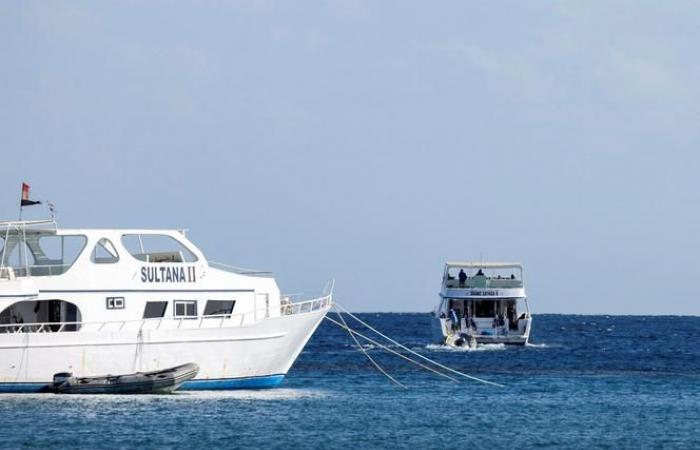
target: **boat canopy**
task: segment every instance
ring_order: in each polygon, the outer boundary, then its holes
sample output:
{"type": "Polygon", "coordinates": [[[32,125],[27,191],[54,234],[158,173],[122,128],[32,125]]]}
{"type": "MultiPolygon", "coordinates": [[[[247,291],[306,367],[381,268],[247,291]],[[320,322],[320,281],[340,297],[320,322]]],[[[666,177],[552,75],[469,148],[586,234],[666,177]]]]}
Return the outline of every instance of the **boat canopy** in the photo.
{"type": "Polygon", "coordinates": [[[52,219],[43,219],[41,220],[7,221],[0,221],[0,228],[10,227],[19,228],[27,226],[40,225],[45,225],[49,224],[55,227],[57,223],[52,219]]]}
{"type": "Polygon", "coordinates": [[[522,289],[524,280],[524,272],[522,263],[512,262],[447,262],[445,266],[443,277],[443,289],[507,289],[518,288],[522,289]]]}
{"type": "Polygon", "coordinates": [[[486,269],[509,268],[516,268],[522,270],[524,266],[518,262],[447,262],[446,265],[451,268],[453,267],[462,268],[479,268],[486,269]]]}

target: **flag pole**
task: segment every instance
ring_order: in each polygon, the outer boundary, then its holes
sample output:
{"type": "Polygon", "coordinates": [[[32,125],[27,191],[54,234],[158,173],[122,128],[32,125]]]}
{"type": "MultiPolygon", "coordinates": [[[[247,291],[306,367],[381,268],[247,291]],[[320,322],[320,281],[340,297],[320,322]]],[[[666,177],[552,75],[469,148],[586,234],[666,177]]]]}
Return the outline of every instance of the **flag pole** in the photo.
{"type": "Polygon", "coordinates": [[[21,223],[22,219],[23,208],[22,201],[22,195],[24,194],[21,194],[20,202],[19,213],[19,220],[21,223]]]}
{"type": "MultiPolygon", "coordinates": [[[[19,222],[23,221],[22,220],[23,205],[22,202],[24,187],[24,181],[22,184],[19,213],[19,222]]],[[[24,254],[23,249],[23,246],[24,248],[23,242],[19,242],[19,262],[21,265],[24,254]]],[[[26,263],[26,258],[25,261],[25,269],[27,269],[25,273],[26,274],[28,275],[29,273],[26,263]]],[[[19,232],[18,231],[18,241],[20,238],[19,232]]],[[[24,242],[26,242],[26,235],[25,238],[24,242]]],[[[22,224],[18,224],[19,227],[22,224]]]]}

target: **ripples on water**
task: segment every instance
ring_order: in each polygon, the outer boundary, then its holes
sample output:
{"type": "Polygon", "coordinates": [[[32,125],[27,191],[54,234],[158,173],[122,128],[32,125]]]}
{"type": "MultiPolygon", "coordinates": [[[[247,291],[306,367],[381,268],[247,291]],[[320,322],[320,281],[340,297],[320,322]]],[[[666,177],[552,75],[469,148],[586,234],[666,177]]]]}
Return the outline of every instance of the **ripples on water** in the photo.
{"type": "Polygon", "coordinates": [[[456,350],[430,344],[429,316],[422,314],[366,314],[361,317],[412,348],[459,370],[506,385],[500,389],[468,382],[452,383],[417,370],[369,345],[366,350],[409,388],[397,389],[371,367],[343,331],[327,323],[321,326],[280,389],[256,391],[184,392],[163,396],[98,396],[0,395],[1,448],[167,448],[208,447],[285,449],[296,448],[521,448],[544,447],[567,448],[699,448],[700,351],[696,341],[700,332],[700,318],[675,317],[535,316],[531,346],[519,348],[496,345],[456,350]]]}
{"type": "Polygon", "coordinates": [[[469,347],[470,346],[455,347],[433,344],[429,344],[425,346],[426,350],[437,352],[470,352],[489,351],[493,351],[506,350],[507,346],[504,344],[480,344],[473,348],[469,347]]]}

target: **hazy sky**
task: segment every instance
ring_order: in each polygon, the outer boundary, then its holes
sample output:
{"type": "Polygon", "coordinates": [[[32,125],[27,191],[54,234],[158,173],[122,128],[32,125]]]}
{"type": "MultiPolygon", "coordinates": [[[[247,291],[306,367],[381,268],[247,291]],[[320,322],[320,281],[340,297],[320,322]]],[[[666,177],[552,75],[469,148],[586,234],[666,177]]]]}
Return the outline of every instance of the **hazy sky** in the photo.
{"type": "Polygon", "coordinates": [[[182,227],[212,260],[274,271],[284,292],[319,288],[335,276],[337,300],[355,311],[429,311],[436,302],[444,260],[458,259],[519,260],[525,264],[527,288],[533,312],[637,314],[700,314],[700,301],[694,294],[700,275],[700,2],[393,1],[236,2],[198,1],[49,2],[7,1],[0,3],[0,217],[16,219],[20,181],[31,181],[35,197],[56,202],[60,225],[75,227],[182,227]]]}

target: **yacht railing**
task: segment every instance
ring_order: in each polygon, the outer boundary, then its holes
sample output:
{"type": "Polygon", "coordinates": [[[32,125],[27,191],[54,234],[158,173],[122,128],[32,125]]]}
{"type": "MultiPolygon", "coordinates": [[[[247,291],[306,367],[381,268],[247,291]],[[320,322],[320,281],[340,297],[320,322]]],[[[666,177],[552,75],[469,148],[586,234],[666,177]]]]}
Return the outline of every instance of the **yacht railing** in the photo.
{"type": "Polygon", "coordinates": [[[292,296],[284,296],[282,299],[282,315],[291,315],[312,312],[328,307],[332,304],[332,297],[330,294],[325,296],[310,300],[298,302],[292,302],[292,296]]]}
{"type": "MultiPolygon", "coordinates": [[[[0,324],[0,334],[13,333],[48,333],[81,331],[82,332],[102,332],[154,330],[193,329],[205,329],[231,327],[240,327],[260,322],[256,317],[262,317],[253,312],[248,313],[182,317],[168,317],[141,319],[88,322],[59,322],[0,324]]],[[[329,295],[324,297],[311,299],[299,303],[283,304],[281,308],[281,317],[318,311],[330,306],[333,298],[329,295]]],[[[262,320],[273,320],[277,317],[270,317],[262,320]]]]}
{"type": "Polygon", "coordinates": [[[239,267],[217,262],[212,261],[208,261],[209,266],[232,273],[249,276],[269,278],[273,276],[273,273],[269,271],[263,271],[254,269],[246,268],[239,267]]]}
{"type": "Polygon", "coordinates": [[[459,319],[457,323],[448,318],[442,318],[445,328],[453,333],[464,333],[475,334],[479,336],[493,337],[512,336],[523,336],[527,331],[530,317],[518,320],[517,328],[511,329],[510,325],[507,321],[504,325],[495,326],[483,323],[479,324],[473,321],[468,321],[464,318],[459,319]]]}
{"type": "Polygon", "coordinates": [[[6,269],[12,269],[12,279],[19,277],[34,276],[47,276],[60,275],[66,272],[73,264],[51,264],[39,265],[35,264],[35,265],[22,266],[16,267],[7,265],[1,268],[0,274],[0,278],[8,278],[3,276],[3,272],[6,269]]]}

